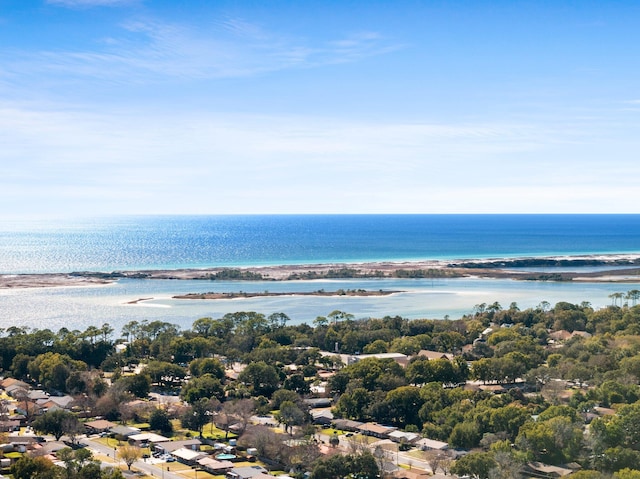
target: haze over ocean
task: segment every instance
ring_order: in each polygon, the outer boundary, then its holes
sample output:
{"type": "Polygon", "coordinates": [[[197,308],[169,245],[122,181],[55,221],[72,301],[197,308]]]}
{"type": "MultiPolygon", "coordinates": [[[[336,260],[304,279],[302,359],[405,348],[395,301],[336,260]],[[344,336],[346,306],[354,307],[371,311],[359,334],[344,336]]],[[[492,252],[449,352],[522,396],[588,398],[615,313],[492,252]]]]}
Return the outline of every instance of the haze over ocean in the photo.
{"type": "Polygon", "coordinates": [[[234,215],[230,216],[125,216],[60,222],[5,222],[0,228],[0,274],[186,268],[321,263],[339,263],[413,260],[602,254],[640,253],[640,215],[234,215]]]}

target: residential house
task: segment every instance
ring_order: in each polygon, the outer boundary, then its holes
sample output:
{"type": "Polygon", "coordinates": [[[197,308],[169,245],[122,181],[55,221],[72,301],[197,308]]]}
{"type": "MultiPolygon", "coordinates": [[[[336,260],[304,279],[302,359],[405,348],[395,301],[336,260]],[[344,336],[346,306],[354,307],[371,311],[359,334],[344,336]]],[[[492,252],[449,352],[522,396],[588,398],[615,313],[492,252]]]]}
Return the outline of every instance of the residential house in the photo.
{"type": "Polygon", "coordinates": [[[5,420],[0,420],[0,432],[6,432],[19,431],[20,427],[20,421],[18,420],[11,419],[7,419],[5,420]]]}
{"type": "Polygon", "coordinates": [[[107,420],[96,420],[87,422],[84,424],[87,434],[97,434],[109,431],[110,430],[118,425],[114,423],[107,420]]]}
{"type": "Polygon", "coordinates": [[[171,455],[178,461],[184,464],[191,465],[195,465],[197,460],[198,460],[208,456],[205,453],[184,447],[181,447],[171,452],[171,455]]]}
{"type": "Polygon", "coordinates": [[[389,433],[390,433],[398,429],[397,428],[388,426],[383,426],[379,424],[375,423],[365,423],[358,427],[358,431],[363,434],[376,437],[383,439],[388,438],[389,433]]]}
{"type": "Polygon", "coordinates": [[[110,429],[110,434],[114,436],[120,436],[126,438],[133,435],[140,434],[140,429],[138,428],[119,425],[110,429]]]}
{"type": "Polygon", "coordinates": [[[8,393],[8,389],[11,388],[13,391],[16,388],[21,388],[25,390],[30,389],[30,386],[26,383],[17,379],[13,378],[6,378],[1,380],[0,381],[0,387],[8,393]]]}
{"type": "Polygon", "coordinates": [[[153,443],[156,444],[171,441],[171,439],[154,433],[140,433],[127,436],[128,441],[132,444],[139,447],[145,444],[153,443]]]}
{"type": "Polygon", "coordinates": [[[344,419],[333,420],[333,424],[336,429],[345,431],[349,431],[356,432],[360,426],[364,424],[363,422],[355,421],[344,419]]]}
{"type": "Polygon", "coordinates": [[[32,390],[28,391],[27,396],[30,400],[36,402],[40,400],[48,400],[50,396],[48,393],[42,390],[36,389],[37,390],[32,390]]]}
{"type": "Polygon", "coordinates": [[[332,402],[331,398],[311,398],[305,399],[302,402],[310,408],[327,408],[332,406],[332,402]]]}
{"type": "Polygon", "coordinates": [[[273,476],[267,475],[268,471],[264,468],[260,466],[256,465],[255,466],[241,467],[234,468],[226,473],[226,477],[229,479],[273,479],[273,476]]]}
{"type": "Polygon", "coordinates": [[[154,445],[155,450],[161,453],[170,453],[181,448],[185,448],[190,449],[195,451],[199,451],[202,443],[199,439],[195,438],[190,439],[175,441],[164,441],[154,445]]]}
{"type": "Polygon", "coordinates": [[[423,450],[447,450],[449,446],[448,447],[448,443],[427,438],[423,438],[415,442],[416,446],[423,450]]]}
{"type": "Polygon", "coordinates": [[[389,433],[388,436],[392,441],[399,443],[413,444],[415,442],[420,439],[420,435],[417,433],[400,431],[396,430],[389,433]]]}
{"type": "Polygon", "coordinates": [[[539,462],[530,462],[525,465],[525,475],[532,477],[536,477],[546,479],[553,479],[566,476],[574,472],[574,470],[565,467],[549,465],[539,462]]]}
{"type": "Polygon", "coordinates": [[[224,460],[220,461],[207,456],[199,459],[196,461],[199,466],[207,472],[214,475],[223,475],[232,470],[234,466],[232,462],[224,460]]]}
{"type": "Polygon", "coordinates": [[[420,350],[417,355],[420,357],[424,357],[429,360],[442,359],[452,360],[456,357],[452,354],[439,352],[435,351],[427,350],[420,350]]]}
{"type": "Polygon", "coordinates": [[[313,411],[311,412],[313,419],[313,424],[327,425],[331,424],[334,419],[333,413],[328,409],[321,410],[313,411]]]}
{"type": "Polygon", "coordinates": [[[432,477],[430,474],[423,470],[417,469],[406,470],[404,469],[399,469],[393,473],[393,479],[431,479],[432,477]]]}

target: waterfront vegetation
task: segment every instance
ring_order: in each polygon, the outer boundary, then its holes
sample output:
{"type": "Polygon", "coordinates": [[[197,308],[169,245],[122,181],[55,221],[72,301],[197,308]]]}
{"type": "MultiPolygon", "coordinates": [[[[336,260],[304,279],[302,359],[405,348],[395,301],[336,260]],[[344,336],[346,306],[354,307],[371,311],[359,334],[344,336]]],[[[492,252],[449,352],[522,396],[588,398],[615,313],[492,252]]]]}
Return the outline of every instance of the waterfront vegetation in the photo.
{"type": "MultiPolygon", "coordinates": [[[[57,332],[13,326],[1,331],[0,358],[5,377],[17,378],[32,387],[74,397],[69,410],[38,411],[25,389],[12,392],[16,406],[37,432],[69,438],[73,447],[85,421],[96,416],[175,437],[203,437],[219,442],[237,438],[239,448],[256,448],[258,456],[298,476],[310,471],[312,479],[342,477],[360,472],[364,478],[378,475],[387,455],[377,456],[360,434],[350,437],[337,430],[314,427],[308,399],[322,395],[332,400],[332,414],[337,418],[389,426],[444,443],[468,454],[457,457],[411,452],[437,470],[478,477],[521,477],[533,462],[559,466],[570,464],[577,478],[636,478],[640,476],[640,310],[637,304],[640,292],[612,293],[612,305],[596,310],[588,303],[542,303],[521,311],[514,302],[506,308],[496,302],[476,305],[472,314],[453,320],[407,319],[397,316],[356,320],[345,311],[334,311],[310,324],[290,325],[284,312],[266,316],[256,312],[238,312],[218,318],[198,318],[189,330],[161,321],[127,323],[118,338],[108,324],[79,331],[64,328],[57,332]],[[320,453],[320,434],[338,441],[325,441],[333,448],[346,445],[341,454],[329,456],[320,453]],[[255,425],[255,415],[272,417],[272,423],[255,425]],[[161,394],[150,401],[150,393],[161,394]]],[[[42,459],[25,456],[13,462],[13,477],[44,477],[42,459]]],[[[68,477],[83,477],[95,469],[94,460],[67,453],[68,477]]],[[[131,467],[140,452],[119,447],[120,457],[131,467]]]]}

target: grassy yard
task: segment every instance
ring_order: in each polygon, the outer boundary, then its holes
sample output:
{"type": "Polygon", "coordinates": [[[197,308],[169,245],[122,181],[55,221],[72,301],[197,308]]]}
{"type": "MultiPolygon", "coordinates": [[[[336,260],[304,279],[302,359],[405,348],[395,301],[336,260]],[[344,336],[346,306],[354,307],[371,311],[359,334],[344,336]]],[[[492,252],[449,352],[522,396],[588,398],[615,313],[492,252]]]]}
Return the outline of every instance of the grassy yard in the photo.
{"type": "Polygon", "coordinates": [[[189,468],[188,470],[184,470],[177,472],[182,476],[186,478],[191,478],[195,479],[196,477],[199,479],[223,479],[226,477],[223,475],[213,475],[203,470],[197,470],[189,468]]]}
{"type": "Polygon", "coordinates": [[[355,442],[359,444],[365,444],[369,445],[376,442],[380,441],[380,439],[375,437],[361,434],[356,434],[351,437],[346,439],[347,442],[351,441],[355,442]]]}
{"type": "Polygon", "coordinates": [[[405,454],[418,459],[425,460],[426,458],[426,454],[425,456],[424,451],[418,450],[414,450],[410,451],[405,453],[405,454]]]}
{"type": "Polygon", "coordinates": [[[147,431],[151,428],[150,427],[149,423],[134,423],[129,426],[132,427],[140,429],[142,431],[147,431]]]}
{"type": "MultiPolygon", "coordinates": [[[[229,439],[237,438],[237,434],[230,432],[228,434],[224,431],[211,424],[206,424],[203,429],[203,437],[224,442],[226,436],[229,439]]],[[[177,439],[187,437],[199,437],[198,431],[183,429],[179,420],[176,419],[171,421],[174,429],[174,439],[177,439]]]]}
{"type": "Polygon", "coordinates": [[[346,432],[344,431],[331,428],[324,428],[317,431],[322,434],[331,436],[335,433],[339,436],[346,434],[346,432]]]}

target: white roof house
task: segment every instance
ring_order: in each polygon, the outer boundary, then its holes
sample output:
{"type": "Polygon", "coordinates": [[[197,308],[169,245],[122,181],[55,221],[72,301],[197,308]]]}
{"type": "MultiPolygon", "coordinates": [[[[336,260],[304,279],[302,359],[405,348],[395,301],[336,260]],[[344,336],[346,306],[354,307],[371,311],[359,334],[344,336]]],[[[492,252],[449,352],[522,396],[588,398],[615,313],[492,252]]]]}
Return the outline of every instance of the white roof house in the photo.
{"type": "Polygon", "coordinates": [[[188,463],[192,463],[206,456],[206,454],[204,453],[183,447],[176,450],[170,454],[181,462],[188,463]]]}
{"type": "Polygon", "coordinates": [[[388,437],[392,440],[396,442],[400,442],[404,441],[408,443],[412,443],[418,440],[421,436],[417,433],[409,432],[405,432],[396,430],[388,434],[388,437]]]}
{"type": "Polygon", "coordinates": [[[448,443],[426,438],[416,441],[415,445],[419,446],[421,449],[425,450],[429,449],[434,450],[444,450],[448,449],[448,443]]]}
{"type": "Polygon", "coordinates": [[[154,433],[139,433],[141,434],[136,434],[128,436],[128,439],[136,442],[137,443],[142,443],[146,442],[153,443],[159,443],[164,442],[171,441],[171,439],[154,433]]]}

